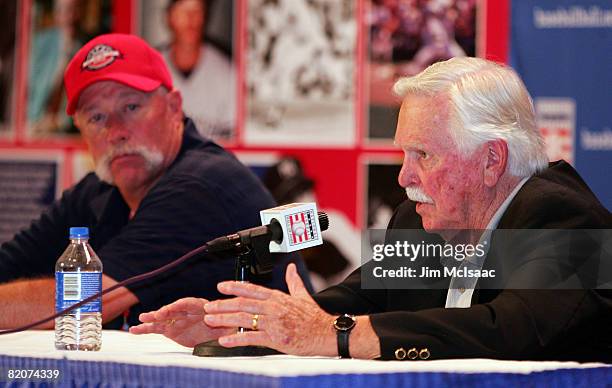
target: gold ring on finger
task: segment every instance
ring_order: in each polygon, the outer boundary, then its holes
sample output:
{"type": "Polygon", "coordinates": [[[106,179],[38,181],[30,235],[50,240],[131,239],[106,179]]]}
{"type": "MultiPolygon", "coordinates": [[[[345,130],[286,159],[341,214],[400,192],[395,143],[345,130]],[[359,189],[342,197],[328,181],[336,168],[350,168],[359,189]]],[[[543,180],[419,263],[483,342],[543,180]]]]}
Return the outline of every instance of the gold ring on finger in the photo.
{"type": "Polygon", "coordinates": [[[251,329],[254,331],[256,331],[258,330],[258,326],[259,314],[253,314],[252,319],[252,325],[251,329]]]}

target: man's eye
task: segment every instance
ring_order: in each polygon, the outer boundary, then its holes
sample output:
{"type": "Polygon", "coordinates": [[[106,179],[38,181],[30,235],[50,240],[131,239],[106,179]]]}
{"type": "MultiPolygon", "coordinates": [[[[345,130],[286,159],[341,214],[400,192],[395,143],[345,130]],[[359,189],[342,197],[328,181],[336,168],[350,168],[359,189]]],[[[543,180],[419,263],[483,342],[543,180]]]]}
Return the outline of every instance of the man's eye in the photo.
{"type": "Polygon", "coordinates": [[[137,109],[141,106],[137,104],[128,104],[125,106],[125,110],[129,112],[133,112],[137,110],[137,109]]]}
{"type": "Polygon", "coordinates": [[[423,151],[418,151],[418,153],[419,157],[423,160],[427,160],[429,158],[429,154],[423,151]]]}
{"type": "Polygon", "coordinates": [[[99,113],[89,116],[91,117],[88,119],[88,123],[92,124],[96,124],[102,121],[103,119],[103,115],[99,113]]]}

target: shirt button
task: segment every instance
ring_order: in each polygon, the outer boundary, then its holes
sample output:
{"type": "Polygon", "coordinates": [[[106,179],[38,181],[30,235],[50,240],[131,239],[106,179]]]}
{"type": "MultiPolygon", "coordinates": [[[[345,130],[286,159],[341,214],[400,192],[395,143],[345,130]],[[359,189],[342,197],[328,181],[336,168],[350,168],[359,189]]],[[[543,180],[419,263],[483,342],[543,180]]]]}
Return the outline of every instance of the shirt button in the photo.
{"type": "Polygon", "coordinates": [[[461,287],[463,288],[459,288],[458,291],[462,294],[465,292],[465,288],[461,287]]]}
{"type": "Polygon", "coordinates": [[[397,360],[403,360],[406,356],[406,352],[404,348],[401,347],[395,350],[395,356],[397,360]]]}
{"type": "Polygon", "coordinates": [[[416,359],[418,356],[418,350],[417,352],[416,348],[411,348],[407,353],[407,357],[412,360],[416,359]]]}
{"type": "Polygon", "coordinates": [[[425,360],[429,358],[431,354],[430,353],[428,349],[429,348],[424,348],[420,350],[419,354],[419,358],[423,360],[425,360]]]}

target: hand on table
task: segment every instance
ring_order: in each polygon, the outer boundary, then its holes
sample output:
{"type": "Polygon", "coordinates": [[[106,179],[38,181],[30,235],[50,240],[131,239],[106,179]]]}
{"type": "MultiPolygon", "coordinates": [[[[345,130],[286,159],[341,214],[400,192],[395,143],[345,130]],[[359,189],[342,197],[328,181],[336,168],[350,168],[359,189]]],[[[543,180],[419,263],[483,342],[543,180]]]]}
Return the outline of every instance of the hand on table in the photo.
{"type": "Polygon", "coordinates": [[[152,333],[161,334],[174,341],[184,346],[193,347],[199,343],[215,339],[222,335],[235,331],[237,329],[221,328],[215,328],[207,326],[204,322],[204,306],[208,301],[205,299],[191,297],[180,299],[155,311],[140,314],[139,318],[142,324],[130,327],[129,332],[133,334],[148,334],[152,333]]]}
{"type": "Polygon", "coordinates": [[[337,355],[336,334],[332,325],[335,317],[322,310],[307,292],[294,264],[290,264],[287,269],[286,278],[289,294],[248,283],[230,281],[219,283],[218,290],[223,294],[236,296],[236,298],[209,302],[204,306],[206,313],[203,321],[210,327],[224,328],[231,327],[243,327],[256,330],[239,333],[230,332],[220,337],[219,342],[222,346],[229,347],[252,345],[269,347],[287,354],[333,356],[337,355]]]}

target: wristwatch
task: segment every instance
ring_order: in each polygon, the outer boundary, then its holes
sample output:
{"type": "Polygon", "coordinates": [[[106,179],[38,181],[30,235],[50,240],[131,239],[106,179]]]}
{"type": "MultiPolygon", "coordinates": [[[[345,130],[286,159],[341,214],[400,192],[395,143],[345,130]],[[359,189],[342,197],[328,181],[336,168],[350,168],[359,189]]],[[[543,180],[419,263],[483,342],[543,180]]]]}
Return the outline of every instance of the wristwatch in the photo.
{"type": "Polygon", "coordinates": [[[337,341],[338,353],[341,358],[350,358],[349,347],[349,335],[351,331],[356,325],[356,320],[354,316],[346,314],[344,314],[335,319],[333,325],[337,332],[337,341]]]}

